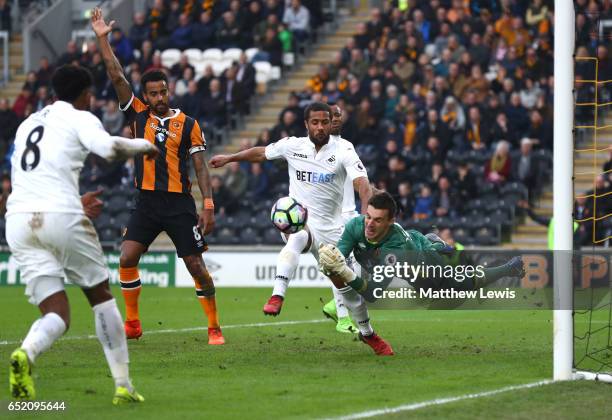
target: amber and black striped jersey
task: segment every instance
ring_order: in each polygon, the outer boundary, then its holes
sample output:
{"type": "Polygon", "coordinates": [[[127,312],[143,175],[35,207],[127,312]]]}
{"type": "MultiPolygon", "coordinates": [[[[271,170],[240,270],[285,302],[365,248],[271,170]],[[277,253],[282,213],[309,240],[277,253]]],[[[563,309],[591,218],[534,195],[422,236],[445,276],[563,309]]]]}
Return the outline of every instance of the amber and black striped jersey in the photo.
{"type": "Polygon", "coordinates": [[[143,156],[136,156],[135,161],[135,184],[138,189],[143,190],[189,193],[191,189],[191,184],[189,178],[189,163],[191,154],[206,150],[206,141],[197,121],[176,109],[171,117],[161,118],[150,113],[149,108],[140,100],[133,95],[129,103],[121,106],[121,110],[125,112],[128,119],[133,136],[139,138],[144,138],[159,147],[160,153],[155,160],[147,159],[143,156]]]}

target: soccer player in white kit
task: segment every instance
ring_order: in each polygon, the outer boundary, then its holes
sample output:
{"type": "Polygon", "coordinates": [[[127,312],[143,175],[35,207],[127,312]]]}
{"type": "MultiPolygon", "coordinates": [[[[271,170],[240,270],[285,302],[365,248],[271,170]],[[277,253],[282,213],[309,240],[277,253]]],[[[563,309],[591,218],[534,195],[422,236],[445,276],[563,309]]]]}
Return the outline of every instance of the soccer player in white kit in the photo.
{"type": "MultiPolygon", "coordinates": [[[[336,322],[336,330],[340,332],[357,332],[345,306],[342,297],[337,288],[332,287],[333,295],[333,299],[324,305],[323,310],[324,315],[336,322]]],[[[356,209],[354,187],[351,179],[348,176],[344,185],[344,192],[342,206],[342,220],[344,225],[353,218],[359,216],[359,214],[356,209]]],[[[344,141],[348,141],[342,138],[340,134],[343,124],[343,111],[338,104],[330,104],[332,114],[331,127],[330,133],[332,138],[336,137],[344,141]]],[[[348,264],[355,270],[355,260],[351,258],[348,264]]]]}
{"type": "Polygon", "coordinates": [[[96,333],[103,348],[116,387],[113,404],[144,401],[131,384],[127,343],[121,316],[109,287],[109,275],[97,234],[91,221],[85,214],[78,186],[79,175],[89,151],[109,160],[127,158],[141,152],[154,157],[158,152],[156,146],[143,139],[129,139],[111,136],[104,130],[100,120],[88,111],[93,80],[88,70],[74,65],[68,65],[58,68],[51,79],[58,101],[27,118],[18,128],[15,139],[15,149],[11,159],[12,169],[12,192],[7,201],[6,236],[11,252],[19,267],[29,301],[39,307],[42,317],[34,322],[22,343],[11,355],[9,380],[12,397],[19,399],[34,399],[35,392],[31,369],[38,356],[49,348],[68,329],[70,321],[70,308],[64,288],[64,279],[81,287],[93,309],[96,333]]]}
{"type": "MultiPolygon", "coordinates": [[[[351,143],[337,137],[330,137],[331,125],[331,108],[326,103],[314,102],[305,109],[304,117],[308,136],[300,138],[290,137],[282,139],[265,147],[255,147],[230,155],[216,155],[210,161],[210,165],[216,168],[221,167],[230,162],[238,161],[261,162],[265,160],[284,159],[288,162],[290,183],[289,195],[305,206],[309,213],[307,228],[288,237],[287,242],[279,254],[273,294],[264,307],[264,313],[275,316],[280,313],[288,284],[298,264],[300,254],[310,250],[318,261],[318,249],[322,244],[336,244],[342,233],[344,225],[342,219],[342,198],[346,177],[350,178],[359,194],[361,202],[367,204],[371,191],[365,168],[356,153],[351,143]]],[[[345,304],[362,335],[379,339],[371,327],[365,302],[360,295],[348,287],[339,289],[345,304]]]]}

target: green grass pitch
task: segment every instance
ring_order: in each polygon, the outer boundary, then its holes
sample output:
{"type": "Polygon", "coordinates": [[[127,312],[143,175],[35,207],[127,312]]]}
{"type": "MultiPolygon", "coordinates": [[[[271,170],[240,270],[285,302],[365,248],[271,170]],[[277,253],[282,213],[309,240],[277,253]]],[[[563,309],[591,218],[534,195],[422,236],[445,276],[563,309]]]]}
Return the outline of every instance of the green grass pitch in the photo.
{"type": "MultiPolygon", "coordinates": [[[[35,376],[38,399],[46,401],[66,401],[67,410],[60,413],[46,413],[44,417],[109,419],[226,418],[254,419],[267,418],[329,418],[383,408],[489,391],[551,378],[552,372],[552,314],[548,311],[371,311],[374,328],[394,346],[396,357],[377,358],[369,348],[349,335],[335,332],[332,322],[323,320],[321,299],[331,298],[330,290],[319,289],[290,289],[281,317],[265,318],[260,309],[270,293],[268,289],[218,289],[218,305],[227,345],[218,347],[208,346],[205,330],[174,331],[206,326],[204,316],[192,289],[161,289],[144,287],[141,296],[141,314],[145,334],[141,340],[129,342],[132,379],[147,401],[139,406],[117,407],[110,405],[114,386],[97,339],[81,337],[94,334],[93,315],[80,291],[74,287],[68,289],[72,307],[72,325],[68,334],[37,360],[35,376]],[[248,324],[289,322],[296,324],[257,326],[248,324]]],[[[588,382],[570,382],[553,384],[386,415],[392,418],[452,418],[457,419],[612,418],[612,385],[588,382]]],[[[0,295],[0,359],[5,361],[4,391],[0,393],[0,416],[20,417],[8,411],[8,357],[37,315],[37,309],[27,303],[21,287],[4,287],[0,295]]],[[[114,289],[121,309],[123,305],[119,290],[114,289]]]]}

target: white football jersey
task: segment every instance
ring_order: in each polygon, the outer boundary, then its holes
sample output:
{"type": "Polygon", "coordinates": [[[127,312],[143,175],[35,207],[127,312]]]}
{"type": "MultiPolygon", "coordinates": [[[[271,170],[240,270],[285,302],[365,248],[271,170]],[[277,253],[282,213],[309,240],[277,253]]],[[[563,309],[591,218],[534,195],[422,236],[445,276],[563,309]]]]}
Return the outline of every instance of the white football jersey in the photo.
{"type": "Polygon", "coordinates": [[[289,195],[308,208],[309,215],[309,224],[320,229],[329,230],[343,225],[341,215],[345,184],[347,178],[351,181],[359,177],[367,177],[367,172],[355,151],[351,143],[339,137],[331,136],[328,143],[316,152],[314,143],[307,137],[288,137],[266,146],[265,153],[267,160],[283,158],[288,164],[290,182],[289,195]]]}
{"type": "Polygon", "coordinates": [[[97,154],[106,159],[113,153],[111,136],[105,131],[99,119],[90,112],[77,110],[69,102],[57,101],[30,116],[18,128],[15,139],[15,148],[11,159],[12,169],[12,191],[7,202],[7,214],[29,212],[39,212],[84,213],[80,198],[78,182],[80,171],[89,152],[97,154]]]}
{"type": "MultiPolygon", "coordinates": [[[[353,184],[353,180],[347,177],[344,187],[344,193],[342,207],[342,213],[353,216],[358,214],[356,210],[355,199],[355,192],[353,184]]],[[[347,142],[349,141],[344,139],[340,136],[332,136],[330,137],[335,137],[347,142]]]]}

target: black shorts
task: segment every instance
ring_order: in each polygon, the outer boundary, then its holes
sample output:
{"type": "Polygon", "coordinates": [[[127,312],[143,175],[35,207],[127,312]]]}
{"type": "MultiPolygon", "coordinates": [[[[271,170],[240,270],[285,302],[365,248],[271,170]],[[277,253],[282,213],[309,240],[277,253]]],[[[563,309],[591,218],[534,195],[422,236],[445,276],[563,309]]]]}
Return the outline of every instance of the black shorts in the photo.
{"type": "Polygon", "coordinates": [[[141,190],[138,194],[135,205],[126,229],[123,235],[123,240],[129,240],[139,242],[148,248],[162,230],[166,232],[175,245],[178,257],[184,257],[190,255],[198,255],[207,250],[207,245],[201,230],[197,227],[198,221],[194,199],[190,194],[159,191],[151,191],[141,190]]]}

